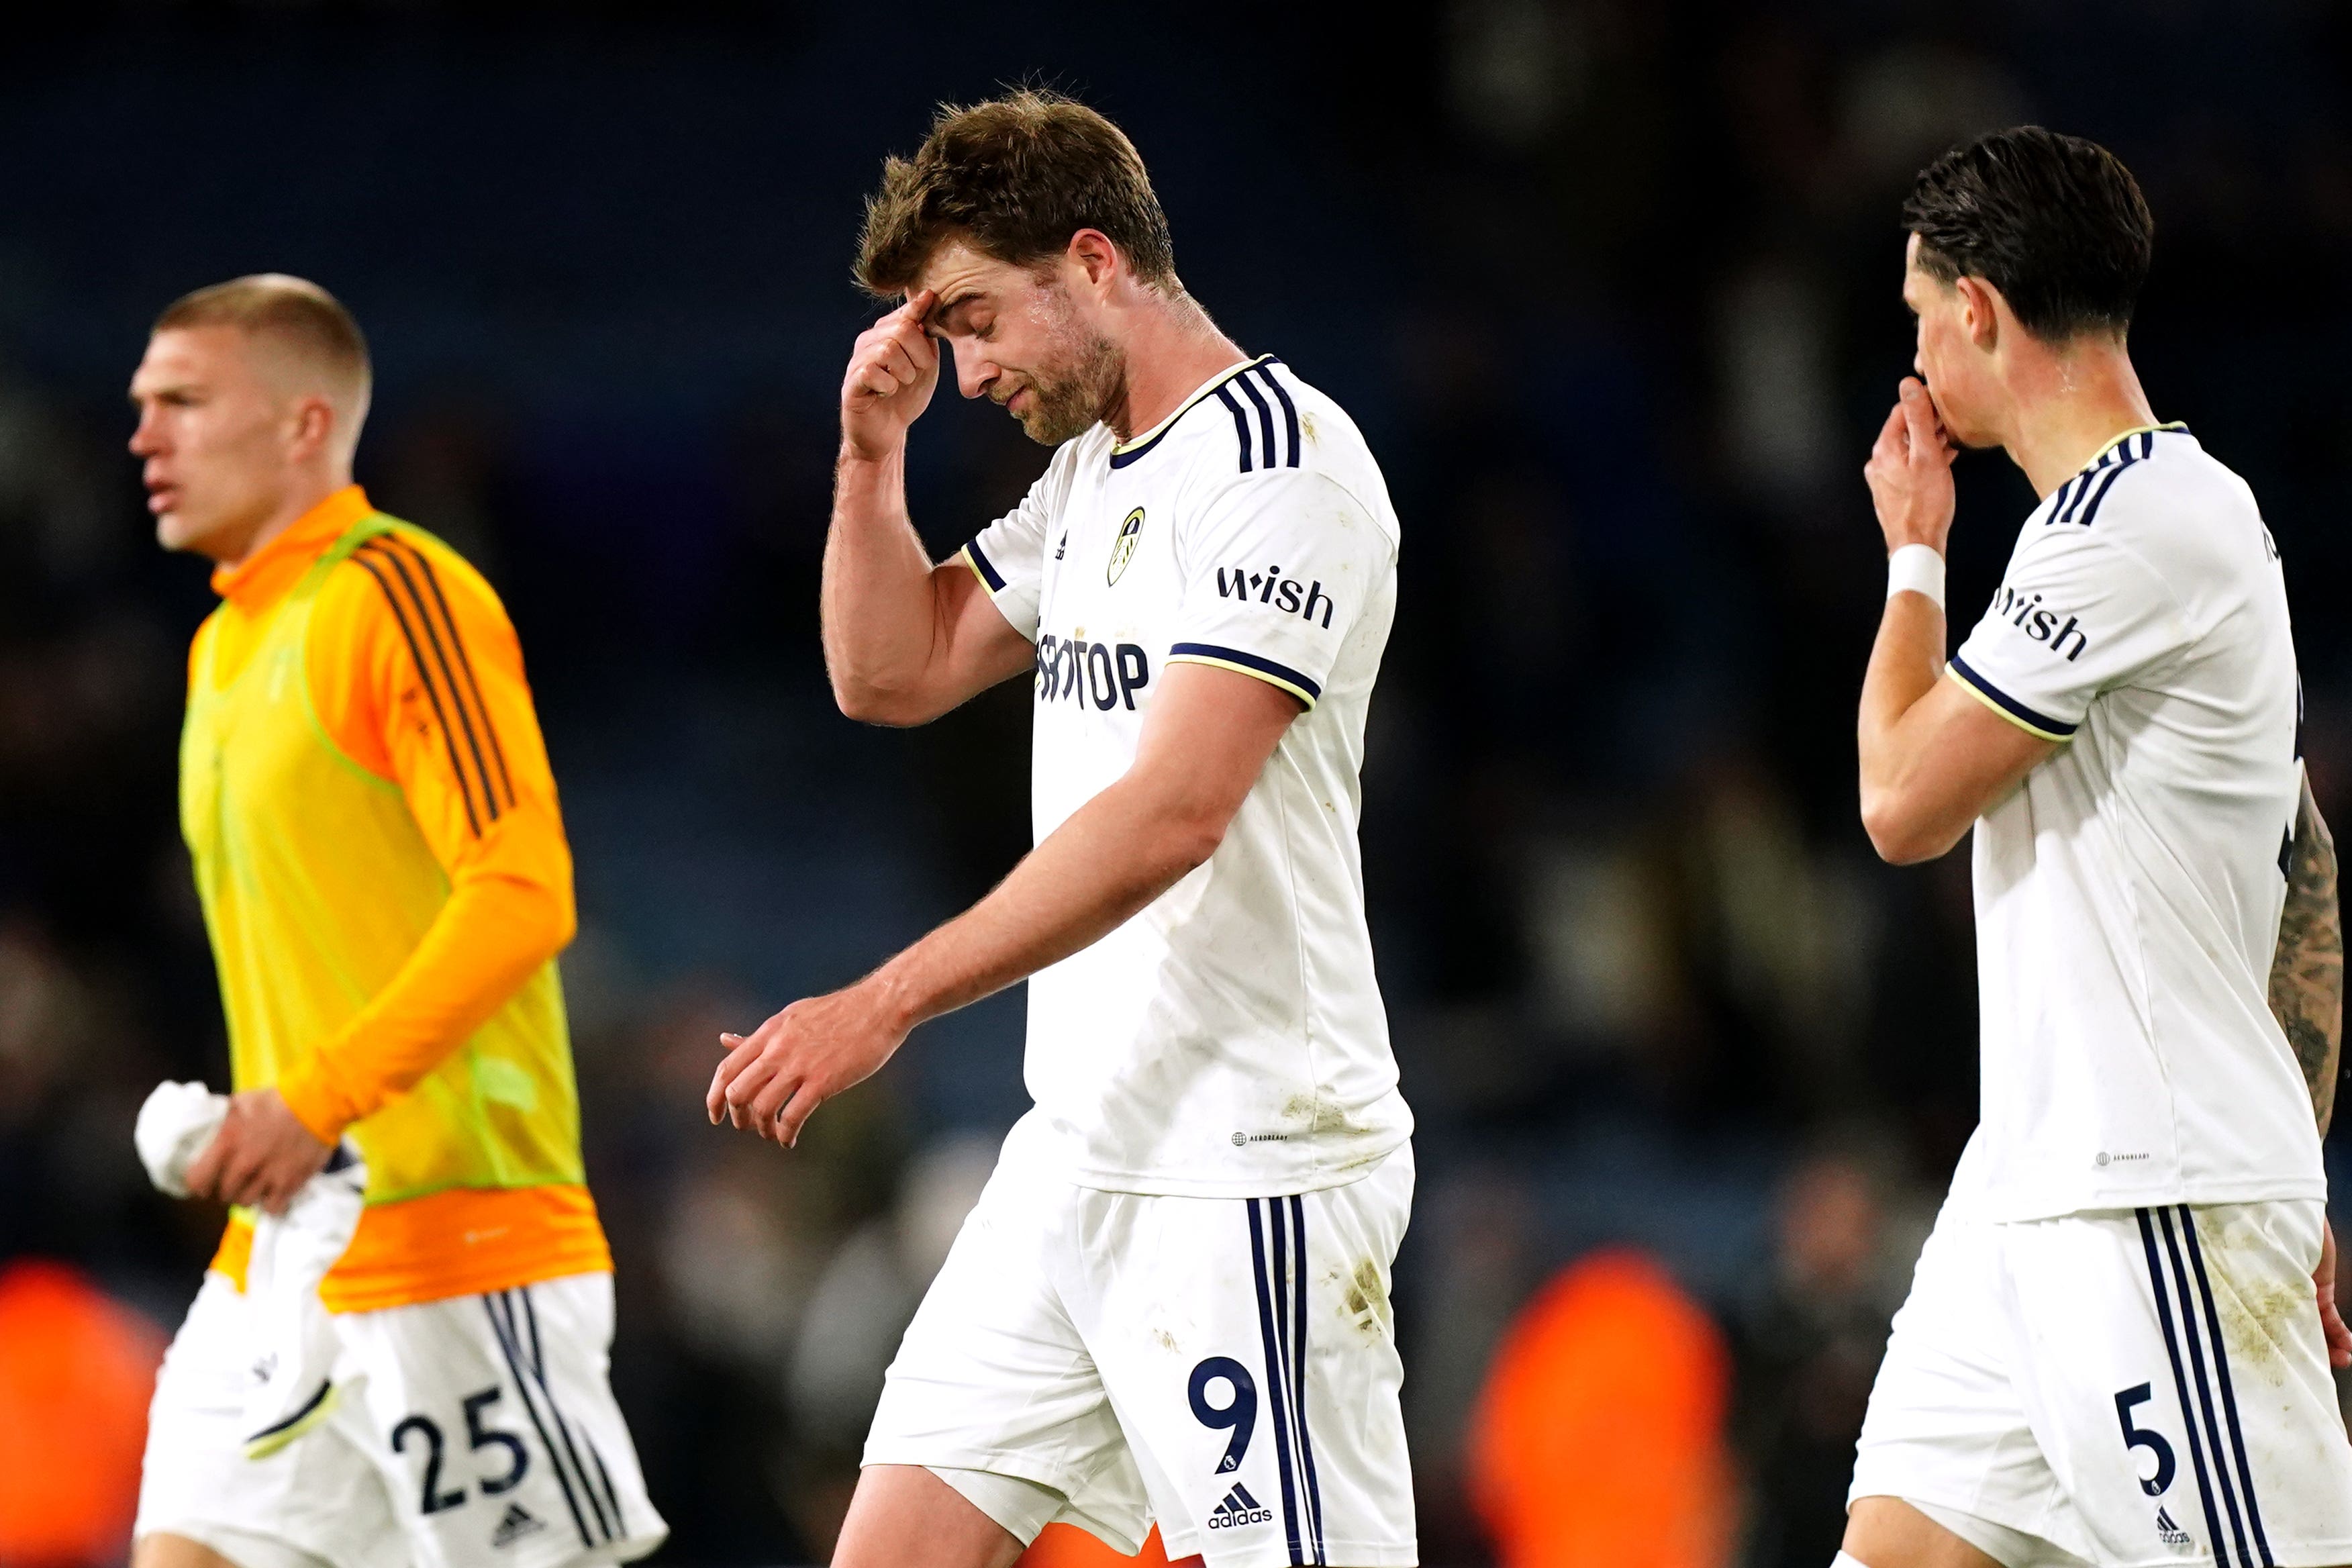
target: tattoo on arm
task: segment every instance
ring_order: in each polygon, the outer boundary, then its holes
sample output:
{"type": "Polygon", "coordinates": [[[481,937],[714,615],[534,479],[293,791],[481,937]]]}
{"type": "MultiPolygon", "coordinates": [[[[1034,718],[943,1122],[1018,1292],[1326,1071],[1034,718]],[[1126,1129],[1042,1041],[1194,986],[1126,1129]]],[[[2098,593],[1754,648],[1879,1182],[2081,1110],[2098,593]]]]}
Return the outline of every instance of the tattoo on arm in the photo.
{"type": "Polygon", "coordinates": [[[2269,983],[2269,1001],[2303,1068],[2323,1136],[2329,1126],[2337,1079],[2343,1015],[2344,950],[2337,881],[2337,862],[2331,835],[2315,805],[2307,778],[2304,784],[2287,871],[2287,889],[2278,946],[2269,983]]]}

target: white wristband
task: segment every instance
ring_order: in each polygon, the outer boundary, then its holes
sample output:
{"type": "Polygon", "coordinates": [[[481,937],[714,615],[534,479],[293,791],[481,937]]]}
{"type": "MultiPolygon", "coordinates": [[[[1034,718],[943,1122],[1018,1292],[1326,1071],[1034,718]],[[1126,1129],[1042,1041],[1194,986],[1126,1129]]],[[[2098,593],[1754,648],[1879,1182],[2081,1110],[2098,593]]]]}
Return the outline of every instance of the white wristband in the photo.
{"type": "Polygon", "coordinates": [[[1904,591],[1916,592],[1928,598],[1940,610],[1945,607],[1946,563],[1943,557],[1930,546],[1916,543],[1905,545],[1895,552],[1888,561],[1888,597],[1904,591]]]}

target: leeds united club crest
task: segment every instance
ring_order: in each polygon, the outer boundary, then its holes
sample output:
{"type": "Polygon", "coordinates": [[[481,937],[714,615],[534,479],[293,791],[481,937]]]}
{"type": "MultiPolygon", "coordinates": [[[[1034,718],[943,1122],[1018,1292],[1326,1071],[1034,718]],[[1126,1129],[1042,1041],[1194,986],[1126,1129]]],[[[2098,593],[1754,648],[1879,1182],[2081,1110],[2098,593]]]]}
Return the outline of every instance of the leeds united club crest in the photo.
{"type": "Polygon", "coordinates": [[[1139,507],[1129,513],[1122,522],[1110,553],[1107,572],[1106,584],[1116,584],[1131,561],[1145,517],[1144,508],[1139,507]]]}

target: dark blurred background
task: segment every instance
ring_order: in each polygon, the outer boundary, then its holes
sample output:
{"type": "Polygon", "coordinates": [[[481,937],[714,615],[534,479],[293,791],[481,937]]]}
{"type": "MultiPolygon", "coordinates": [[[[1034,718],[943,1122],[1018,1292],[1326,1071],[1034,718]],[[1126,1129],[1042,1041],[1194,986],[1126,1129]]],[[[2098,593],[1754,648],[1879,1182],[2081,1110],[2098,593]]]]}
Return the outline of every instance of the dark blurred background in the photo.
{"type": "MultiPolygon", "coordinates": [[[[1150,163],[1187,284],[1234,336],[1338,396],[1368,432],[1404,521],[1401,610],[1372,716],[1364,837],[1375,938],[1418,1138],[1422,1195],[1396,1278],[1426,1560],[1517,1563],[1572,1477],[1512,1471],[1512,1422],[1551,1420],[1568,1446],[1623,1447],[1647,1398],[1685,1476],[1685,1568],[1820,1568],[1834,1551],[1852,1442],[1891,1310],[1975,1111],[1975,1002],[1966,855],[1904,872],[1878,865],[1855,823],[1851,721],[1884,572],[1859,468],[1910,354],[1896,205],[1919,165],[1972,132],[2030,120],[2105,142],[2137,172],[2159,221],[2156,270],[2132,341],[2153,401],[2252,482],[2287,560],[2322,805],[2352,822],[2352,643],[2334,599],[2352,563],[2341,512],[2352,447],[2352,11],[2316,0],[1994,0],[1964,12],[1896,1],[1467,0],[1438,6],[782,6],[143,1],[16,16],[0,55],[0,1264],[67,1263],[149,1355],[194,1292],[220,1217],[149,1192],[130,1145],[133,1110],[159,1078],[226,1079],[218,1005],[173,804],[185,641],[212,602],[202,563],[156,552],[135,481],[123,389],[157,309],[184,289],[256,269],[298,271],[341,294],[372,336],[380,383],[359,470],[377,502],[449,538],[499,586],[522,634],[577,853],[583,932],[565,961],[594,1184],[620,1264],[615,1375],[679,1564],[812,1562],[828,1553],[884,1363],[1023,1097],[1018,992],[925,1027],[880,1077],[825,1109],[794,1154],[709,1130],[699,1107],[719,1031],[845,981],[982,892],[1026,847],[1027,703],[1017,685],[911,734],[855,727],[828,703],[814,614],[841,364],[871,308],[846,278],[861,203],[884,153],[913,149],[933,105],[1024,81],[1072,91],[1121,121],[1150,163]],[[1624,1320],[1664,1387],[1593,1394],[1576,1348],[1624,1320]]],[[[1046,460],[1002,415],[941,399],[915,436],[915,516],[942,553],[1013,500],[1046,460]]],[[[1952,568],[1955,638],[1983,605],[2032,495],[1995,454],[1965,458],[1952,568]]],[[[1559,1504],[1595,1563],[1660,1532],[1604,1500],[1559,1504]]]]}

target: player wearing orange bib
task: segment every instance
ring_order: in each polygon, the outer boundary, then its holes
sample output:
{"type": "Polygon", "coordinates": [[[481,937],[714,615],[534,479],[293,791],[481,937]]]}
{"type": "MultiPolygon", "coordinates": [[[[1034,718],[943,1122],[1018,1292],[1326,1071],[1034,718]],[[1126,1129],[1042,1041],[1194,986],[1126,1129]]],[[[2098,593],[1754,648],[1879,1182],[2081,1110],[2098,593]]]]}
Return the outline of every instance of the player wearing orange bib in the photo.
{"type": "Polygon", "coordinates": [[[163,312],[132,384],[138,455],[163,545],[211,557],[221,603],[194,639],[182,756],[181,816],[221,981],[236,1089],[221,1129],[187,1171],[190,1190],[239,1205],[157,1384],[140,1510],[137,1568],[451,1568],[494,1560],[538,1568],[635,1558],[664,1538],[605,1376],[612,1322],[611,1260],[583,1176],[570,1047],[554,959],[574,931],[570,856],[515,632],[488,583],[430,533],[375,511],[350,474],[371,380],[363,338],[343,308],[311,283],[266,275],[196,291],[163,312]],[[279,1214],[343,1142],[365,1162],[364,1205],[350,1244],[317,1290],[334,1324],[332,1375],[298,1437],[273,1445],[247,1430],[247,1386],[278,1352],[244,1289],[255,1208],[279,1214]]]}

